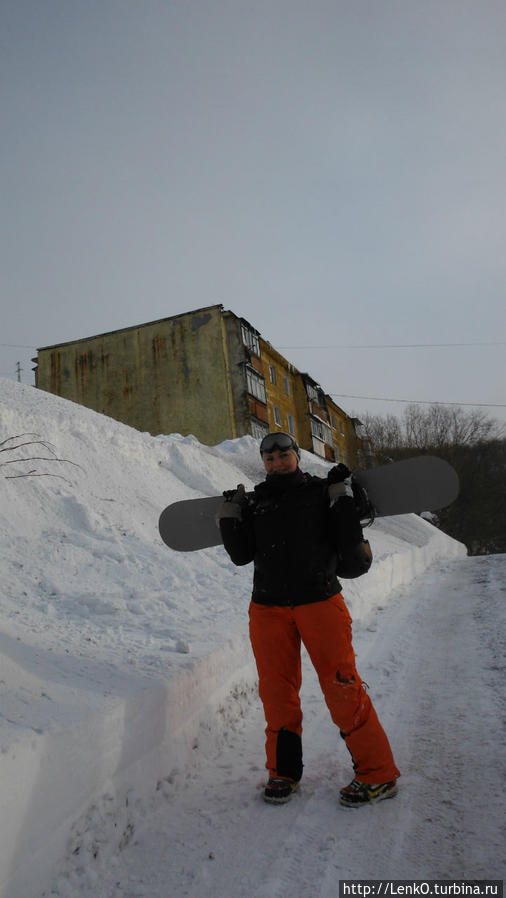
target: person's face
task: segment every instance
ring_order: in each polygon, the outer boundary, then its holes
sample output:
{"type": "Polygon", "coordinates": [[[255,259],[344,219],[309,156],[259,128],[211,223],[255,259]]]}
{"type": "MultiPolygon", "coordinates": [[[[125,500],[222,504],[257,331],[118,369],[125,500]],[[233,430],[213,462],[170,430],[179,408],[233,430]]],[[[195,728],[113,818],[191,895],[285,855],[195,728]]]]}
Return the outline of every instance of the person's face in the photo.
{"type": "Polygon", "coordinates": [[[263,458],[264,467],[267,474],[288,474],[296,471],[298,464],[298,460],[294,452],[290,450],[279,450],[275,449],[270,452],[264,453],[263,458]]]}

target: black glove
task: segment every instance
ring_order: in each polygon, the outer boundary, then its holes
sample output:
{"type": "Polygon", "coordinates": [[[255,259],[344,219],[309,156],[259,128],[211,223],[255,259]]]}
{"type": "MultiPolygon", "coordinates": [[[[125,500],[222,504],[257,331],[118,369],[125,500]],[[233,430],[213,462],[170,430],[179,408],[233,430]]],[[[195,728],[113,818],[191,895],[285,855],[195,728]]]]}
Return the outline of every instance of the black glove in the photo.
{"type": "Polygon", "coordinates": [[[247,499],[244,484],[239,484],[235,490],[224,491],[223,493],[225,500],[219,507],[216,516],[218,521],[223,518],[234,518],[242,521],[242,510],[247,504],[247,499]]]}
{"type": "Polygon", "coordinates": [[[354,579],[361,576],[369,571],[373,560],[373,554],[368,540],[362,540],[352,547],[341,553],[339,557],[336,571],[338,576],[344,579],[354,579]]]}
{"type": "Polygon", "coordinates": [[[351,481],[351,473],[345,464],[340,464],[332,468],[329,473],[327,479],[329,485],[328,489],[330,504],[331,508],[341,497],[347,496],[353,499],[353,491],[351,481]]]}
{"type": "Polygon", "coordinates": [[[341,463],[332,468],[329,472],[327,478],[329,484],[332,484],[342,482],[351,476],[351,472],[347,466],[341,463]]]}

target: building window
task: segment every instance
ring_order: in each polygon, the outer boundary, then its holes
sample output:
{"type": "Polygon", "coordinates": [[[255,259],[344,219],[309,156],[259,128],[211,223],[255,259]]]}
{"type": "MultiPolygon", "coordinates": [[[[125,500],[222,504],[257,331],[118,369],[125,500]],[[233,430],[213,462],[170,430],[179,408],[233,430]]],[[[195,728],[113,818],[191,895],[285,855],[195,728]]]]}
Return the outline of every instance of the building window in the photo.
{"type": "Polygon", "coordinates": [[[276,370],[274,366],[273,365],[269,365],[269,370],[270,380],[271,384],[276,385],[277,381],[276,374],[276,370]]]}
{"type": "Polygon", "coordinates": [[[247,392],[264,403],[266,403],[266,397],[265,382],[264,378],[260,375],[252,368],[246,367],[247,392]]]}
{"type": "Polygon", "coordinates": [[[260,357],[260,353],[259,340],[258,336],[252,329],[248,327],[244,324],[241,324],[241,331],[243,343],[252,353],[259,357],[260,357]]]}
{"type": "Polygon", "coordinates": [[[295,429],[293,416],[289,413],[287,417],[288,421],[288,425],[289,433],[293,436],[295,436],[295,429]]]}
{"type": "Polygon", "coordinates": [[[312,401],[318,402],[318,393],[315,387],[314,387],[308,383],[306,383],[306,388],[308,399],[312,401]]]}
{"type": "Polygon", "coordinates": [[[311,431],[313,436],[322,441],[332,445],[331,436],[331,431],[329,426],[324,422],[320,419],[315,418],[311,417],[311,431]]]}
{"type": "Polygon", "coordinates": [[[263,424],[257,420],[251,420],[251,432],[252,436],[256,439],[262,440],[264,436],[268,434],[269,430],[268,426],[263,424]]]}
{"type": "Polygon", "coordinates": [[[288,377],[284,375],[284,384],[285,392],[287,396],[290,396],[290,382],[288,377]]]}
{"type": "Polygon", "coordinates": [[[281,427],[281,420],[280,409],[276,406],[274,406],[274,416],[275,424],[280,427],[281,427]]]}

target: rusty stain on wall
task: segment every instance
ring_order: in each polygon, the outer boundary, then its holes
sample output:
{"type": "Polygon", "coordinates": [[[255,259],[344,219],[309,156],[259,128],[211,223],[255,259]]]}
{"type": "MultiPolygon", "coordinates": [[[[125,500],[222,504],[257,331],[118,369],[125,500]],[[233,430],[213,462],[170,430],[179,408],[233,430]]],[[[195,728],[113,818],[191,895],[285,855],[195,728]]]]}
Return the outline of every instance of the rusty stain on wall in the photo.
{"type": "Polygon", "coordinates": [[[37,350],[36,386],[110,416],[140,430],[152,433],[193,433],[201,442],[213,445],[226,439],[250,433],[258,437],[269,430],[294,428],[301,447],[314,451],[309,419],[311,411],[329,423],[330,442],[323,451],[331,459],[335,450],[341,453],[358,442],[351,421],[327,396],[312,408],[304,383],[305,376],[268,344],[250,324],[218,304],[156,321],[37,350]],[[248,390],[247,369],[254,372],[258,388],[254,397],[248,390]],[[271,382],[271,367],[278,373],[275,382],[271,382]],[[265,402],[262,398],[262,380],[265,384],[265,402]]]}

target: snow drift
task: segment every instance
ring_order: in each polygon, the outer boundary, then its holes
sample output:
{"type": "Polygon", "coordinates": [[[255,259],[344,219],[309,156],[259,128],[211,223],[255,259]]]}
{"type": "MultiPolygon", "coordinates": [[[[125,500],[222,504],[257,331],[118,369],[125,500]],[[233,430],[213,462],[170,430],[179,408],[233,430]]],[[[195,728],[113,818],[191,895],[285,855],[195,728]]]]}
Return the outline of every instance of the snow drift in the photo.
{"type": "MultiPolygon", "coordinates": [[[[36,898],[49,888],[56,865],[69,857],[114,850],[128,839],[137,808],[148,805],[165,782],[181,777],[198,762],[194,746],[200,742],[200,760],[243,706],[241,696],[254,687],[255,673],[247,637],[247,612],[252,570],[233,568],[221,546],[189,555],[174,553],[161,543],[156,522],[164,506],[179,499],[216,494],[243,481],[249,489],[263,477],[257,442],[248,436],[213,447],[202,446],[193,436],[149,436],[53,395],[0,379],[0,523],[3,546],[1,566],[0,706],[0,898],[36,898]]],[[[380,520],[367,531],[376,558],[371,574],[346,584],[344,595],[356,624],[366,624],[395,588],[408,583],[436,560],[465,555],[465,548],[419,517],[411,515],[380,520]]],[[[327,465],[305,452],[301,467],[322,474],[327,465]]]]}

